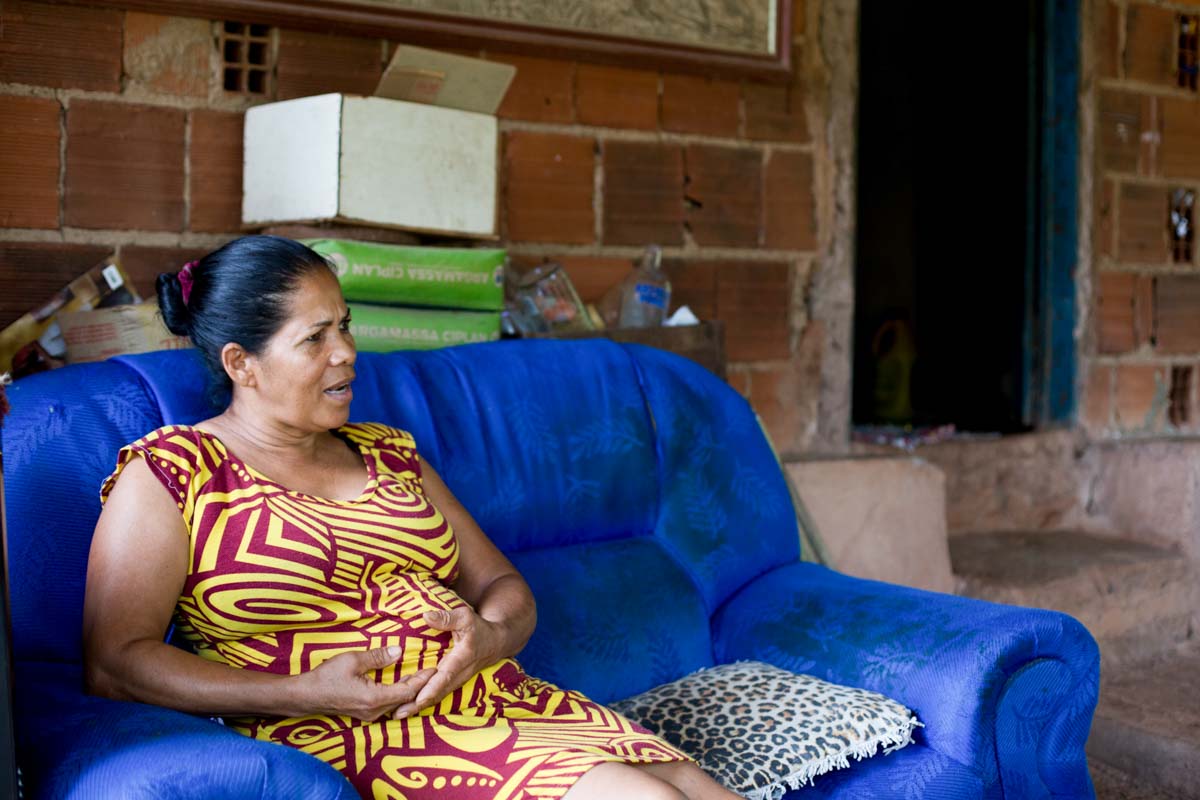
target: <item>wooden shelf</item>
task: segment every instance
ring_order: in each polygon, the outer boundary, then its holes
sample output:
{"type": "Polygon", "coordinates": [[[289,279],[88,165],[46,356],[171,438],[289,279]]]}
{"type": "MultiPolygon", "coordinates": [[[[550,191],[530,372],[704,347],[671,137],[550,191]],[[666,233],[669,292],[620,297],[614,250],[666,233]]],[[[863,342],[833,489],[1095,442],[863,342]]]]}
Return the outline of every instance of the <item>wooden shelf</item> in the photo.
{"type": "Polygon", "coordinates": [[[724,380],[726,376],[726,365],[723,322],[709,321],[689,326],[641,328],[621,328],[598,331],[562,332],[532,335],[524,338],[560,339],[607,338],[617,342],[643,344],[678,354],[703,366],[724,380]]]}

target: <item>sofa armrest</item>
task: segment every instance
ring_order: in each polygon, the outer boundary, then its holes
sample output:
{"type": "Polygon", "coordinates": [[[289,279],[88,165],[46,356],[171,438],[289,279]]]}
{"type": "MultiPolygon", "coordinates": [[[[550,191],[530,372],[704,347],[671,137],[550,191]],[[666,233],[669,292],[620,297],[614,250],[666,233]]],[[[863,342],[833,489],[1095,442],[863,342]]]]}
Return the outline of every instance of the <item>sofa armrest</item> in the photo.
{"type": "Polygon", "coordinates": [[[986,787],[1002,787],[1005,797],[1043,796],[1093,797],[1083,749],[1097,700],[1099,681],[1099,651],[1093,638],[1077,620],[1057,612],[1008,606],[849,577],[816,565],[796,563],[766,573],[737,592],[713,617],[713,638],[717,662],[755,659],[834,682],[878,691],[910,707],[924,724],[917,737],[928,747],[976,771],[986,787]]]}
{"type": "Polygon", "coordinates": [[[16,670],[18,759],[27,797],[61,800],[114,797],[136,800],[293,800],[357,800],[358,794],[339,772],[312,756],[286,746],[253,740],[210,720],[151,705],[93,697],[82,693],[79,666],[59,664],[20,664],[16,670]]]}

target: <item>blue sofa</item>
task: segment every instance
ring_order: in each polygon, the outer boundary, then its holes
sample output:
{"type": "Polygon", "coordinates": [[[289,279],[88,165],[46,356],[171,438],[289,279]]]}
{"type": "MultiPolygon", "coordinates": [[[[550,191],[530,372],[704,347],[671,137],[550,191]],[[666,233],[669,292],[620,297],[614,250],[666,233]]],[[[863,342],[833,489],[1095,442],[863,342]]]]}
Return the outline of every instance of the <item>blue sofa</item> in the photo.
{"type": "MultiPolygon", "coordinates": [[[[692,362],[649,348],[595,340],[502,342],[417,353],[360,354],[351,419],[385,422],[412,431],[424,455],[527,578],[538,600],[540,626],[520,658],[530,674],[582,690],[601,702],[629,696],[712,664],[750,658],[886,694],[910,706],[924,723],[914,745],[823,777],[788,798],[1093,798],[1083,747],[1098,696],[1098,651],[1090,634],[1073,618],[1054,612],[1009,607],[852,578],[800,560],[796,516],[785,480],[748,404],[734,391],[692,362]]],[[[337,772],[303,753],[246,739],[209,720],[151,706],[84,696],[81,687],[80,619],[88,544],[99,510],[98,489],[120,446],[165,423],[192,423],[213,413],[199,361],[191,351],[169,351],[71,367],[21,380],[9,389],[13,410],[3,429],[19,760],[27,795],[36,798],[353,798],[353,791],[337,772]]]]}

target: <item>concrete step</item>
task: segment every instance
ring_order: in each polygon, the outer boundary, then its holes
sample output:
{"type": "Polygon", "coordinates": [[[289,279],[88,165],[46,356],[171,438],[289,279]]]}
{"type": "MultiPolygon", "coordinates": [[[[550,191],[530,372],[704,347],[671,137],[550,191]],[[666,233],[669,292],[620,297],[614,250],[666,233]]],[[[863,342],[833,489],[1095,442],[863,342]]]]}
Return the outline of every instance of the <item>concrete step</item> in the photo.
{"type": "Polygon", "coordinates": [[[1102,661],[1106,670],[1168,652],[1195,636],[1195,621],[1200,605],[1200,586],[1195,565],[1179,553],[1137,542],[1066,531],[1028,533],[1012,532],[953,535],[949,540],[952,564],[961,594],[1009,604],[1055,609],[1072,615],[1084,624],[1100,644],[1102,661]]]}
{"type": "Polygon", "coordinates": [[[1138,664],[1129,664],[1102,675],[1100,698],[1087,746],[1099,800],[1150,797],[1189,799],[1200,798],[1200,645],[1190,642],[1175,651],[1138,664]],[[1123,777],[1124,781],[1113,779],[1114,775],[1123,777]]]}

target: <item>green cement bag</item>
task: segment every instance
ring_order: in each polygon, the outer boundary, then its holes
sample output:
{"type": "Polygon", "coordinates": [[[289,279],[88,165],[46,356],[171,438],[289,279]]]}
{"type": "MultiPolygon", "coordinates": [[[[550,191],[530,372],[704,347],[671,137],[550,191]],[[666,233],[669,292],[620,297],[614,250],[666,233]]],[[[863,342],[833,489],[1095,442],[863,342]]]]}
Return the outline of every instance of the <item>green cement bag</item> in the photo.
{"type": "Polygon", "coordinates": [[[485,312],[423,309],[350,303],[351,321],[350,329],[359,351],[386,352],[397,350],[433,349],[452,345],[497,340],[500,334],[500,312],[485,312]]]}
{"type": "Polygon", "coordinates": [[[334,239],[309,239],[302,242],[327,257],[335,267],[346,300],[368,303],[497,311],[503,308],[504,263],[506,252],[502,249],[444,248],[407,246],[334,239]]]}

